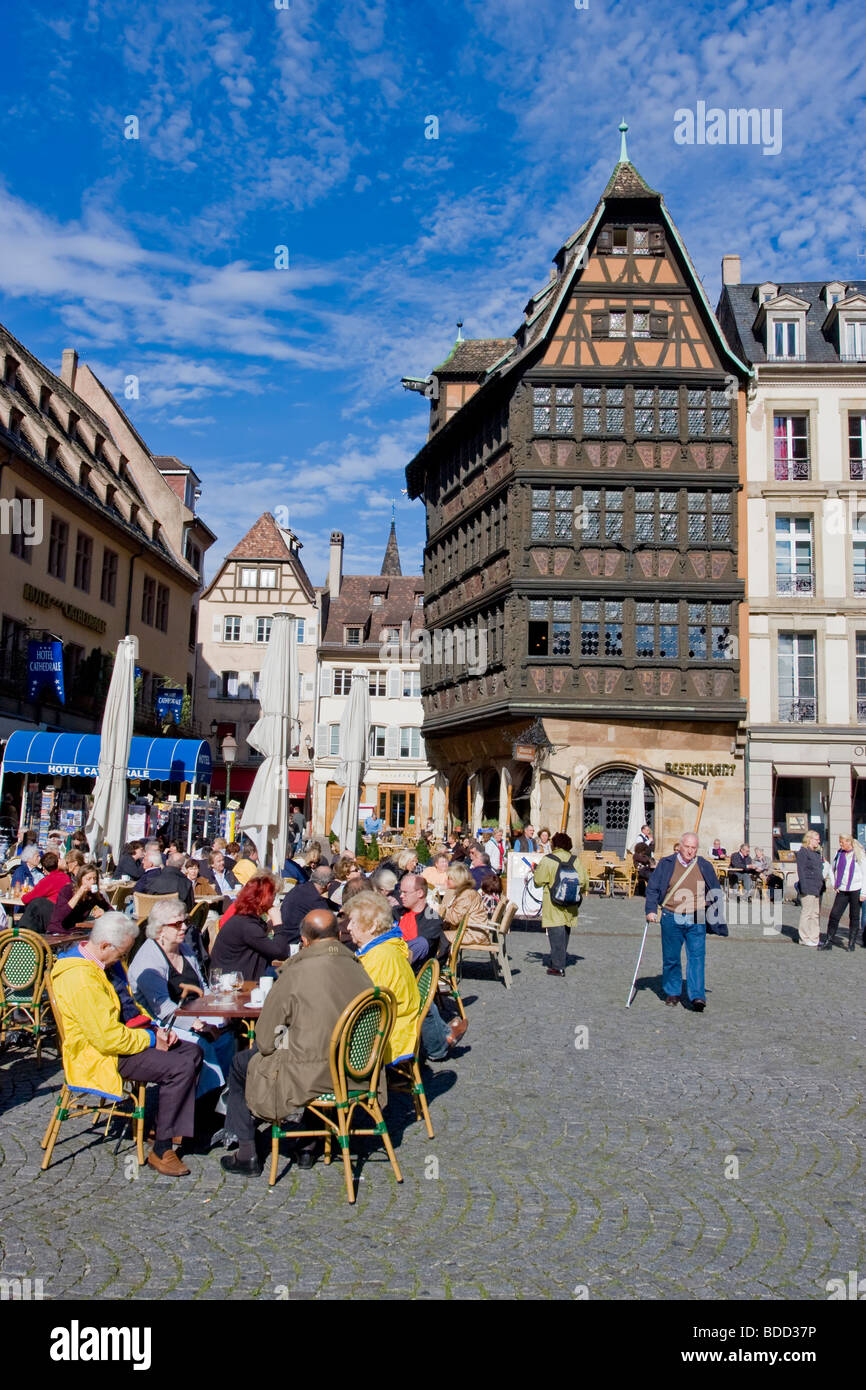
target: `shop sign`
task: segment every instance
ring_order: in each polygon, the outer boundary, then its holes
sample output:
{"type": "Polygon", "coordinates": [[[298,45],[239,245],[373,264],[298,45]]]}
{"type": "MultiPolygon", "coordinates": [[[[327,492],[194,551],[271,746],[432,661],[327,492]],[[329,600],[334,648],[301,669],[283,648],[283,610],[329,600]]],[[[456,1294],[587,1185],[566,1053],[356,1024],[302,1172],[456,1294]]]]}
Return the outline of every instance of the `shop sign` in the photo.
{"type": "Polygon", "coordinates": [[[720,777],[733,777],[736,773],[736,764],[694,763],[675,763],[665,762],[664,767],[664,772],[675,775],[703,777],[707,776],[720,777]]]}

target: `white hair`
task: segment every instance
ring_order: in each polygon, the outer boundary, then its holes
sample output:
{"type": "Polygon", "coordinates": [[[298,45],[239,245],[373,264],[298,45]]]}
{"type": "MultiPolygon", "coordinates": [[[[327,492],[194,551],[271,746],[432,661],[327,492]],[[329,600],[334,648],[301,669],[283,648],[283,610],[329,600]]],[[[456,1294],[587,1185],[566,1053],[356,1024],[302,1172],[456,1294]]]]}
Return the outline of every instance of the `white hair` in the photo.
{"type": "Polygon", "coordinates": [[[122,950],[126,948],[127,943],[135,939],[138,933],[135,923],[124,913],[113,911],[105,913],[97,919],[90,933],[90,940],[93,945],[108,943],[118,949],[122,950]]]}
{"type": "Polygon", "coordinates": [[[21,850],[19,857],[22,862],[27,863],[40,856],[41,852],[38,845],[34,844],[29,844],[21,850]]]}
{"type": "Polygon", "coordinates": [[[158,848],[150,848],[145,851],[144,859],[145,863],[152,865],[154,867],[164,867],[164,863],[162,854],[158,848]]]}
{"type": "Polygon", "coordinates": [[[151,939],[157,938],[167,924],[177,922],[186,918],[186,909],[180,898],[172,896],[160,898],[153,906],[148,917],[146,927],[146,936],[151,939]]]}

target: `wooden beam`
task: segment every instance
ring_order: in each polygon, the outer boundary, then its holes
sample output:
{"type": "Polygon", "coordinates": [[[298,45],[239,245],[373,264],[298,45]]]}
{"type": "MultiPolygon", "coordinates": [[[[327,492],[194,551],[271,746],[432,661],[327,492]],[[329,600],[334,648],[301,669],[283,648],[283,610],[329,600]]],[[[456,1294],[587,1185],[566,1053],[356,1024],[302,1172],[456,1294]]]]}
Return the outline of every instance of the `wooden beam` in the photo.
{"type": "Polygon", "coordinates": [[[571,784],[570,779],[566,786],[561,819],[560,830],[563,833],[566,829],[569,806],[571,784]]]}
{"type": "Polygon", "coordinates": [[[512,812],[512,784],[509,778],[507,786],[507,799],[506,834],[510,834],[512,821],[511,822],[512,812]]]}
{"type": "Polygon", "coordinates": [[[699,829],[705,801],[708,783],[704,782],[702,788],[701,795],[696,817],[695,832],[697,834],[699,829]]]}

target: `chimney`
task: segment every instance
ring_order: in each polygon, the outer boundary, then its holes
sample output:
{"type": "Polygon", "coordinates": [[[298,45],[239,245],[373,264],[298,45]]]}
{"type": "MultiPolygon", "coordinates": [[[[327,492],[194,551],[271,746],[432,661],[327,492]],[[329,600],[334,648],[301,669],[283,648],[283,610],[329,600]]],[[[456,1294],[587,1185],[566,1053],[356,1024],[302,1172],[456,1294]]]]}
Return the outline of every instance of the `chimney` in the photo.
{"type": "Polygon", "coordinates": [[[722,269],[722,281],[723,285],[739,285],[741,282],[741,257],[737,254],[729,254],[722,257],[721,267],[722,269]]]}
{"type": "Polygon", "coordinates": [[[62,353],[61,379],[70,389],[74,389],[78,362],[78,355],[76,350],[72,349],[65,349],[62,353]]]}
{"type": "Polygon", "coordinates": [[[329,595],[332,600],[338,599],[342,580],[342,563],[344,539],[343,532],[333,531],[330,537],[330,546],[328,584],[329,595]]]}

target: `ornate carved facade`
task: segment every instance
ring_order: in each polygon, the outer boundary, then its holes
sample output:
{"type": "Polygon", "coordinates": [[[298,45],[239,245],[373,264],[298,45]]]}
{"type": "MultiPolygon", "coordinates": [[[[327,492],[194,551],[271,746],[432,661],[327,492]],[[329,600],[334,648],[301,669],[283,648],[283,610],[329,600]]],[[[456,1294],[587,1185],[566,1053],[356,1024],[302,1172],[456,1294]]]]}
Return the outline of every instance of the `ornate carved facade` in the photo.
{"type": "MultiPolygon", "coordinates": [[[[428,537],[425,558],[425,619],[428,627],[454,629],[466,639],[453,645],[458,657],[472,632],[486,634],[485,669],[446,659],[423,665],[424,730],[432,760],[469,766],[465,756],[456,757],[452,739],[529,715],[671,726],[714,728],[726,757],[745,708],[741,695],[738,634],[743,585],[738,568],[740,392],[749,372],[726,343],[664,202],[622,158],[592,216],[558,252],[549,282],[526,306],[525,319],[511,339],[461,341],[427,381],[403,383],[431,397],[430,437],[406,470],[410,494],[426,500],[428,537]]],[[[701,743],[702,760],[713,748],[701,743]]]]}

